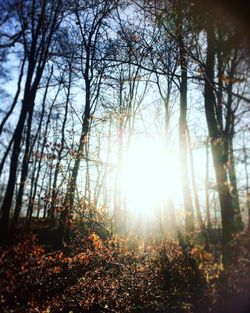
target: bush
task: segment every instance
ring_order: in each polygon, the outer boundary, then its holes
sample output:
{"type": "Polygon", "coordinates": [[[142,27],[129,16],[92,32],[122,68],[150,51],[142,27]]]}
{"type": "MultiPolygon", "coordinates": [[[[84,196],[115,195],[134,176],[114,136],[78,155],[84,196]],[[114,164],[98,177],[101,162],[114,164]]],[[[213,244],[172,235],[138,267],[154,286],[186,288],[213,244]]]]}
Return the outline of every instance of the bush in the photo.
{"type": "Polygon", "coordinates": [[[132,243],[129,238],[119,238],[114,236],[108,240],[102,240],[95,233],[91,233],[86,237],[79,236],[68,246],[64,250],[46,253],[38,243],[35,235],[24,236],[20,241],[1,252],[0,262],[1,272],[1,298],[0,311],[5,312],[134,312],[202,312],[204,305],[207,313],[207,305],[213,305],[216,301],[215,283],[218,279],[222,269],[219,264],[215,263],[211,255],[200,248],[195,248],[181,241],[165,241],[159,244],[152,239],[151,243],[135,238],[132,243]]]}

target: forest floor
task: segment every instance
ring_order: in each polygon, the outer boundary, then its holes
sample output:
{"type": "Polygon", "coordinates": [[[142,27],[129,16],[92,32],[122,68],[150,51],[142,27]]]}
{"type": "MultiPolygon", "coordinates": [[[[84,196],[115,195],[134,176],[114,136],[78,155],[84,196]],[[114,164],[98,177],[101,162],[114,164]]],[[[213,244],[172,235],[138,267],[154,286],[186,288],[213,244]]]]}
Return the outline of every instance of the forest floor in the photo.
{"type": "Polygon", "coordinates": [[[75,231],[72,241],[62,249],[53,248],[54,229],[43,225],[30,232],[19,231],[18,236],[9,244],[8,248],[0,248],[0,312],[72,312],[142,312],[205,313],[209,312],[220,313],[250,313],[250,231],[240,233],[231,244],[234,257],[232,264],[226,268],[222,265],[220,254],[220,247],[213,245],[208,252],[196,241],[186,243],[182,237],[177,240],[159,240],[153,237],[142,239],[135,235],[124,237],[113,236],[103,241],[95,232],[89,232],[87,236],[75,231]]]}

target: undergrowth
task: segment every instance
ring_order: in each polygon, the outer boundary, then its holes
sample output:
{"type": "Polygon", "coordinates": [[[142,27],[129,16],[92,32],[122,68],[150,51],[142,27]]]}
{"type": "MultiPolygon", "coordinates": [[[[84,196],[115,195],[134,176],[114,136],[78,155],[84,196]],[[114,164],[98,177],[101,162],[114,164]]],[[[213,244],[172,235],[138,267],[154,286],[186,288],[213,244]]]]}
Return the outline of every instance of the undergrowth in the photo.
{"type": "Polygon", "coordinates": [[[102,240],[93,232],[85,236],[78,234],[73,241],[62,250],[47,253],[39,244],[36,236],[31,234],[22,236],[17,242],[13,242],[7,249],[1,251],[0,260],[0,295],[0,312],[7,312],[103,312],[206,312],[215,312],[221,297],[220,291],[221,285],[221,278],[224,273],[222,264],[211,254],[205,251],[201,246],[185,243],[182,239],[158,241],[153,238],[149,240],[144,240],[134,237],[125,238],[114,236],[110,239],[102,240]]]}

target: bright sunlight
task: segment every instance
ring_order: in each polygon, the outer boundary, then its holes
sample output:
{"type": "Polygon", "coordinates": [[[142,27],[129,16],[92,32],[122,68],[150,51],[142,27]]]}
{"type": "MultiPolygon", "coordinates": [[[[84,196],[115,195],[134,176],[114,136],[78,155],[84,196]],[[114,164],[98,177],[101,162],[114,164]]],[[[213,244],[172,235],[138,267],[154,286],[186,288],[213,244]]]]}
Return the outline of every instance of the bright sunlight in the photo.
{"type": "Polygon", "coordinates": [[[155,141],[146,138],[139,139],[132,144],[127,154],[127,157],[123,169],[122,188],[127,202],[127,206],[131,213],[141,216],[144,218],[151,218],[157,212],[160,210],[167,209],[164,206],[168,197],[176,199],[179,187],[178,170],[177,161],[172,158],[167,153],[163,142],[155,141]]]}

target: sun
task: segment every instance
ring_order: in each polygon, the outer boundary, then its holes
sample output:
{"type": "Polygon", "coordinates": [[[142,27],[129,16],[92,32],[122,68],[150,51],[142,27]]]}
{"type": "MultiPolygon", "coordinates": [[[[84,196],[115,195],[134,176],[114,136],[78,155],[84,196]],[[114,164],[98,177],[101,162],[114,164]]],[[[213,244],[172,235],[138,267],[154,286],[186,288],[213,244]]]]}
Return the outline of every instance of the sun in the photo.
{"type": "Polygon", "coordinates": [[[164,142],[155,141],[145,138],[143,138],[132,143],[125,159],[122,178],[122,188],[126,199],[129,212],[147,219],[152,217],[157,214],[160,210],[165,210],[168,196],[169,197],[175,198],[178,192],[179,184],[177,164],[175,160],[167,153],[164,142]]]}

